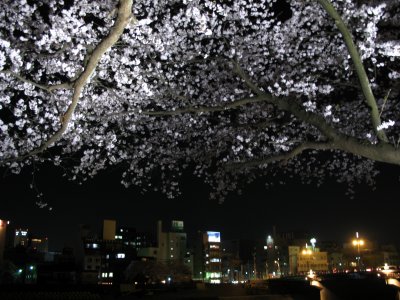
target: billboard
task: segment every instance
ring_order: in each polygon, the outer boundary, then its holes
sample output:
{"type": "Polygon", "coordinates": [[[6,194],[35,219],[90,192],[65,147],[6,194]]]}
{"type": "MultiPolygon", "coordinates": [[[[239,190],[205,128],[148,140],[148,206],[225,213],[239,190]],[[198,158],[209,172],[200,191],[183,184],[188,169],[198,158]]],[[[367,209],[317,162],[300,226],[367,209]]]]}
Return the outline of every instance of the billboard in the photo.
{"type": "Polygon", "coordinates": [[[208,231],[207,232],[208,238],[208,242],[213,242],[220,243],[220,232],[208,231]]]}

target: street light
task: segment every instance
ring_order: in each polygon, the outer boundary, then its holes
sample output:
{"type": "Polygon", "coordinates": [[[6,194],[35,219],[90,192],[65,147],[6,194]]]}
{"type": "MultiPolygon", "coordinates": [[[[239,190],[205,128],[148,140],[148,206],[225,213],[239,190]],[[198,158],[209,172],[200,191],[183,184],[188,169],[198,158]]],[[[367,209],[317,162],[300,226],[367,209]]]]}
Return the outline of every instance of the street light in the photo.
{"type": "Polygon", "coordinates": [[[360,247],[364,246],[365,243],[364,240],[359,238],[359,234],[360,233],[356,232],[356,240],[355,238],[352,242],[353,246],[357,247],[357,252],[358,256],[356,257],[357,261],[357,265],[360,270],[360,247]]]}

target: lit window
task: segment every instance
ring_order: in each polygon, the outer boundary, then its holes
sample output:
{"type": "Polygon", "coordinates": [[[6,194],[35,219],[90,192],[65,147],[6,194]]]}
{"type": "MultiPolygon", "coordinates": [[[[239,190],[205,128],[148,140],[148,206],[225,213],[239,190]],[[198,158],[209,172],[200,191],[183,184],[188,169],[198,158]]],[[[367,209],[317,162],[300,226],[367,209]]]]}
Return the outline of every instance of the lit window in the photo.
{"type": "Polygon", "coordinates": [[[210,261],[213,262],[220,262],[220,259],[218,258],[211,258],[210,261]]]}
{"type": "Polygon", "coordinates": [[[172,258],[175,256],[171,255],[171,259],[172,258]]]}
{"type": "Polygon", "coordinates": [[[175,250],[173,249],[175,248],[171,247],[171,251],[175,250]]]}
{"type": "Polygon", "coordinates": [[[107,254],[106,257],[106,259],[109,259],[109,254],[107,254]]]}
{"type": "Polygon", "coordinates": [[[102,278],[107,278],[108,277],[108,273],[102,273],[102,278]]]}
{"type": "Polygon", "coordinates": [[[113,277],[113,272],[110,272],[108,275],[108,277],[113,277]]]}
{"type": "Polygon", "coordinates": [[[125,258],[125,253],[118,253],[116,257],[119,259],[125,258]]]}
{"type": "Polygon", "coordinates": [[[221,273],[217,272],[211,272],[210,275],[211,278],[219,278],[223,275],[221,273]]]}

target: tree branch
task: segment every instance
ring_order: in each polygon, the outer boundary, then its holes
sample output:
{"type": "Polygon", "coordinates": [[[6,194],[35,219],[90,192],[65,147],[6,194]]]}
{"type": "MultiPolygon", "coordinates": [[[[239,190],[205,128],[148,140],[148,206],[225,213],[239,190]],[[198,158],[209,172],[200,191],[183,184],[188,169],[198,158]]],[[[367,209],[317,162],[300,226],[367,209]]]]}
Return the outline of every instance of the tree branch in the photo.
{"type": "Polygon", "coordinates": [[[118,15],[116,20],[108,35],[95,47],[83,71],[76,80],[71,83],[74,89],[71,103],[62,117],[61,128],[52,136],[40,146],[34,150],[14,160],[3,161],[3,162],[14,161],[18,160],[19,161],[31,156],[36,155],[42,152],[57,141],[59,140],[66,130],[77,105],[82,91],[85,85],[97,66],[97,65],[104,53],[110,49],[118,40],[122,34],[124,29],[130,22],[132,15],[131,13],[132,9],[133,0],[120,0],[118,11],[118,15]]]}
{"type": "Polygon", "coordinates": [[[276,155],[273,155],[265,158],[253,160],[231,163],[225,167],[229,170],[236,170],[254,168],[259,167],[262,165],[282,161],[288,162],[287,161],[299,155],[306,150],[331,150],[335,149],[335,145],[330,142],[304,142],[294,148],[290,151],[276,155]]]}
{"type": "Polygon", "coordinates": [[[2,70],[1,73],[8,74],[23,82],[30,84],[36,87],[51,93],[55,90],[60,89],[69,89],[73,87],[73,85],[71,82],[67,82],[59,84],[51,85],[44,85],[33,81],[23,77],[9,70],[2,70]]]}
{"type": "Polygon", "coordinates": [[[258,95],[267,95],[267,94],[255,85],[250,78],[243,69],[242,69],[237,61],[232,60],[232,62],[234,66],[234,71],[238,76],[244,80],[245,84],[249,87],[252,92],[258,95]]]}
{"type": "Polygon", "coordinates": [[[265,102],[267,98],[267,95],[259,95],[261,96],[249,97],[244,98],[231,102],[224,105],[216,106],[187,107],[169,111],[165,110],[156,111],[135,109],[113,113],[106,115],[101,118],[107,118],[124,116],[132,114],[139,114],[151,116],[173,116],[188,113],[194,113],[192,114],[201,113],[216,112],[225,110],[232,109],[249,104],[263,102],[265,102]]]}
{"type": "Polygon", "coordinates": [[[300,120],[310,125],[315,127],[324,135],[327,140],[331,141],[331,145],[334,145],[333,149],[337,149],[373,160],[400,165],[400,151],[388,143],[383,143],[375,145],[360,139],[355,138],[342,133],[331,125],[321,116],[315,113],[308,112],[293,99],[289,97],[276,98],[263,92],[257,88],[250,78],[238,64],[236,64],[237,72],[247,85],[253,92],[257,92],[260,96],[258,97],[265,97],[265,101],[273,105],[279,109],[290,113],[300,120]]]}
{"type": "Polygon", "coordinates": [[[357,49],[356,45],[354,43],[350,32],[343,21],[343,20],[329,0],[317,0],[323,7],[330,17],[334,19],[335,23],[342,35],[347,48],[354,64],[359,81],[367,104],[369,107],[374,131],[380,141],[383,142],[388,143],[388,138],[383,130],[378,131],[378,127],[381,123],[378,107],[370,85],[368,77],[365,70],[360,56],[357,49]]]}

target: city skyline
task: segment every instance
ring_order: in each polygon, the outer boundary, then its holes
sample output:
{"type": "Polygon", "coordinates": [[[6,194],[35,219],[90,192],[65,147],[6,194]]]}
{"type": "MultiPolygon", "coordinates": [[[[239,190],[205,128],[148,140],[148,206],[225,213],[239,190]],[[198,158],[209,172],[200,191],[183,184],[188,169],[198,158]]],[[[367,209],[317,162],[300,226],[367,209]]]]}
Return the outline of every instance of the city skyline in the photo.
{"type": "Polygon", "coordinates": [[[293,183],[265,189],[259,181],[244,189],[242,196],[232,192],[222,204],[207,198],[209,192],[204,184],[194,178],[190,178],[183,186],[182,196],[175,199],[168,199],[160,193],[149,193],[141,196],[136,189],[122,187],[113,173],[108,172],[80,186],[75,183],[60,179],[53,168],[36,174],[35,184],[42,196],[41,201],[47,201],[47,206],[40,208],[35,197],[36,191],[28,186],[32,175],[10,175],[2,179],[3,194],[10,195],[2,201],[2,218],[11,220],[17,226],[30,228],[38,234],[49,237],[50,249],[60,250],[64,244],[70,244],[76,236],[80,224],[90,224],[95,230],[100,228],[102,219],[116,219],[118,226],[132,226],[139,231],[154,232],[157,220],[184,220],[187,233],[193,233],[199,230],[212,230],[221,231],[223,238],[231,239],[238,238],[261,239],[272,232],[273,225],[280,231],[305,231],[321,240],[349,241],[357,231],[366,238],[384,243],[389,242],[399,245],[399,238],[395,233],[394,223],[398,204],[390,200],[396,189],[394,170],[386,168],[378,181],[376,190],[362,185],[356,186],[356,192],[353,199],[345,194],[345,186],[328,182],[318,188],[314,185],[301,185],[293,183]],[[49,170],[56,176],[49,176],[49,170]]]}

